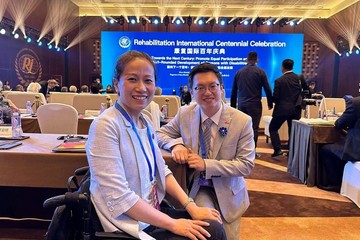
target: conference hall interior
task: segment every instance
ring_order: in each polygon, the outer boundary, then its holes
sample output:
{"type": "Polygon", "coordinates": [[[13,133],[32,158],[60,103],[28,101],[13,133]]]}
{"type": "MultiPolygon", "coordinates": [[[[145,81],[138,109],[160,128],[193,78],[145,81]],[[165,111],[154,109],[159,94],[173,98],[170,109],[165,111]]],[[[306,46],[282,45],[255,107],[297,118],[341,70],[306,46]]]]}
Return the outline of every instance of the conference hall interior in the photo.
{"type": "MultiPolygon", "coordinates": [[[[205,62],[216,64],[223,76],[224,86],[223,101],[230,106],[230,99],[235,73],[244,66],[249,52],[256,51],[258,55],[258,66],[265,70],[272,90],[276,79],[282,75],[281,63],[286,57],[294,60],[294,72],[303,76],[310,89],[303,106],[301,119],[293,122],[290,136],[286,123],[278,130],[285,155],[272,158],[273,151],[269,131],[273,110],[268,110],[264,90],[262,94],[262,110],[254,169],[245,178],[251,204],[241,218],[240,235],[242,240],[269,239],[316,239],[343,240],[359,239],[360,209],[360,164],[348,161],[341,172],[342,182],[336,191],[322,186],[327,178],[319,152],[323,145],[334,143],[344,136],[342,132],[334,127],[334,122],[346,109],[345,98],[360,96],[360,0],[239,0],[185,1],[163,0],[0,0],[0,129],[0,239],[44,239],[56,207],[43,207],[44,200],[76,190],[73,180],[68,180],[75,170],[88,165],[84,149],[67,152],[57,147],[65,141],[75,138],[82,143],[87,136],[91,123],[105,108],[112,107],[118,97],[113,82],[114,67],[118,57],[131,49],[148,53],[156,64],[157,76],[157,89],[153,101],[159,106],[154,113],[150,106],[146,109],[157,128],[171,121],[185,101],[182,97],[188,84],[188,74],[195,65],[205,62]],[[18,115],[20,132],[14,131],[14,114],[6,121],[2,102],[9,99],[22,113],[18,115]],[[54,107],[47,112],[39,110],[52,103],[54,107]],[[60,110],[62,105],[71,106],[71,110],[60,110]],[[56,90],[48,92],[53,83],[56,90]]],[[[162,151],[164,159],[182,188],[187,192],[186,167],[178,165],[172,160],[170,152],[162,151]]],[[[181,204],[168,200],[176,207],[181,208],[181,204]]]]}

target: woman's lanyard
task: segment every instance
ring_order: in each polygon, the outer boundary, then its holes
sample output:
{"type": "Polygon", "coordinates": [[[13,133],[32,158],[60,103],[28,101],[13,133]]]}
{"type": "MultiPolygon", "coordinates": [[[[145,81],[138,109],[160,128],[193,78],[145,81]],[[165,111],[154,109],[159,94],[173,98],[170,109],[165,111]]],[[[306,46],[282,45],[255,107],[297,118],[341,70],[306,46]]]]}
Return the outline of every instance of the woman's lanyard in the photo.
{"type": "Polygon", "coordinates": [[[201,154],[203,159],[207,158],[208,157],[207,155],[204,138],[203,134],[204,135],[202,127],[202,125],[200,122],[199,127],[199,138],[201,150],[201,154]]]}
{"type": "Polygon", "coordinates": [[[145,156],[149,170],[150,176],[150,181],[153,182],[154,178],[156,175],[156,170],[157,168],[155,158],[155,150],[154,145],[152,140],[150,130],[147,122],[142,116],[141,120],[145,123],[147,130],[147,134],[148,138],[151,148],[153,154],[154,162],[154,174],[152,174],[153,172],[151,165],[150,160],[144,148],[143,144],[141,140],[138,132],[136,128],[135,124],[129,115],[124,109],[117,101],[115,104],[115,108],[120,111],[120,112],[125,118],[125,119],[131,123],[132,128],[136,135],[140,143],[141,148],[143,153],[145,156]]]}

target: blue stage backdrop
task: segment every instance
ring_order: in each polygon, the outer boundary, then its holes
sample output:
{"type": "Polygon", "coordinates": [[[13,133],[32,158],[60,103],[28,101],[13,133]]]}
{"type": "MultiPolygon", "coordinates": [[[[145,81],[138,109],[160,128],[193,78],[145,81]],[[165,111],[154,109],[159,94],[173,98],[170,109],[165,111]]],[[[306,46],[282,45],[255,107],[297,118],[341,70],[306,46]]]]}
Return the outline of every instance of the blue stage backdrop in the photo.
{"type": "Polygon", "coordinates": [[[226,91],[226,97],[230,97],[234,74],[246,64],[246,58],[249,51],[257,51],[259,59],[258,66],[264,69],[266,72],[272,88],[273,89],[275,79],[281,76],[281,61],[289,57],[295,61],[294,72],[301,73],[302,65],[303,43],[303,34],[252,34],[238,33],[234,34],[216,33],[171,33],[137,32],[101,32],[101,51],[102,77],[103,87],[112,83],[114,66],[119,56],[129,50],[136,50],[146,52],[152,57],[157,66],[158,79],[156,85],[163,89],[163,94],[172,94],[173,90],[179,91],[179,87],[187,84],[187,76],[192,67],[203,62],[209,62],[218,66],[222,74],[226,91]]]}

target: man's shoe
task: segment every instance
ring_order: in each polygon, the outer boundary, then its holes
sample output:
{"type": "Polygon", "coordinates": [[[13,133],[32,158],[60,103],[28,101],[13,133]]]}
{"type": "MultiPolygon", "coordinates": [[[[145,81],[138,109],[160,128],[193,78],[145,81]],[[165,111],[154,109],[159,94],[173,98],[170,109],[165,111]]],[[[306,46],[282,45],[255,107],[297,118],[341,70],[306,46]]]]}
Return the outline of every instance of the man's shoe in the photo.
{"type": "Polygon", "coordinates": [[[259,153],[257,153],[255,154],[257,158],[260,158],[261,156],[261,154],[259,153]]]}
{"type": "Polygon", "coordinates": [[[273,157],[282,156],[284,153],[280,150],[276,151],[270,156],[273,157]]]}

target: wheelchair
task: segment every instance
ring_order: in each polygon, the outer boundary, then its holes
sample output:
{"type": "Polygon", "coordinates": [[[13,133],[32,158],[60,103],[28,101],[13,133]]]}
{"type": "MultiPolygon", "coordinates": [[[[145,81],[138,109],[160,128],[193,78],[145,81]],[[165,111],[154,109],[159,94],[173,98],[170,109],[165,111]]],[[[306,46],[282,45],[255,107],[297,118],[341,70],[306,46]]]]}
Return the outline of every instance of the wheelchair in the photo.
{"type": "Polygon", "coordinates": [[[67,192],[63,195],[59,195],[45,200],[43,204],[45,208],[55,207],[51,222],[45,235],[45,239],[50,240],[82,240],[105,239],[123,240],[132,239],[138,239],[124,232],[118,232],[114,233],[104,232],[96,212],[90,199],[90,174],[89,167],[81,167],[83,168],[76,169],[73,176],[69,177],[67,184],[67,192]],[[80,181],[78,179],[82,177],[80,181]]]}

